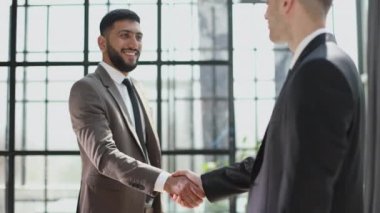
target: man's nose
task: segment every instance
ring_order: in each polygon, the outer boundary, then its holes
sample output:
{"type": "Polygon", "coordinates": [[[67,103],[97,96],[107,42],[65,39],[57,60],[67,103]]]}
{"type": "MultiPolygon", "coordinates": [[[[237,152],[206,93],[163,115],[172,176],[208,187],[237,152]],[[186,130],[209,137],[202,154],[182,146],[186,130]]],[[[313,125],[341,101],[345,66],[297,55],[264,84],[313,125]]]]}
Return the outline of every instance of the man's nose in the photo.
{"type": "Polygon", "coordinates": [[[140,47],[141,42],[134,36],[132,36],[128,41],[128,46],[129,48],[138,49],[139,45],[140,47]]]}

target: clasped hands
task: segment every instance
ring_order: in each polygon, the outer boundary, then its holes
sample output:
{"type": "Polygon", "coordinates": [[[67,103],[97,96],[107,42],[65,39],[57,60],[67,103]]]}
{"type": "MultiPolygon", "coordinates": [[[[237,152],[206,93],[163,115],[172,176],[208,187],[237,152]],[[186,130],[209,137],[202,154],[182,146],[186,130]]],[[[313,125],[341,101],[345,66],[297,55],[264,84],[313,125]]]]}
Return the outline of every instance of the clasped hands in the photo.
{"type": "Polygon", "coordinates": [[[200,177],[195,173],[188,170],[180,170],[172,174],[167,180],[164,186],[164,190],[169,193],[172,199],[181,205],[188,208],[192,208],[196,207],[203,202],[205,195],[200,177]]]}

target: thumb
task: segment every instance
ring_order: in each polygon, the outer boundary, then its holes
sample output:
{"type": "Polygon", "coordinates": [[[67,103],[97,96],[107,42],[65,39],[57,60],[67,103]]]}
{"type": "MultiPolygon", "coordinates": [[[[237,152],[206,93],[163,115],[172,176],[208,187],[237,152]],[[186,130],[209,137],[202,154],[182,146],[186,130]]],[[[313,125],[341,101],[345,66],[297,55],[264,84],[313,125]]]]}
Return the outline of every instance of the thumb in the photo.
{"type": "Polygon", "coordinates": [[[179,176],[184,176],[188,178],[188,179],[199,187],[203,190],[202,183],[200,178],[199,175],[189,170],[179,170],[175,172],[171,175],[174,177],[179,176]]]}

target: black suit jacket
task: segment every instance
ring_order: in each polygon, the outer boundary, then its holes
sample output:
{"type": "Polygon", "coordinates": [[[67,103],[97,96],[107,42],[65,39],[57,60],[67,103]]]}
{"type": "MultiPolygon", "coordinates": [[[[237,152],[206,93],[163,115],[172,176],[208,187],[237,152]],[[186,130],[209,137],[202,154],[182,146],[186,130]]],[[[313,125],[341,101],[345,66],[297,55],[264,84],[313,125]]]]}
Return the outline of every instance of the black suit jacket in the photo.
{"type": "Polygon", "coordinates": [[[356,68],[350,57],[337,46],[332,34],[321,34],[312,40],[302,52],[293,69],[289,71],[287,78],[277,100],[261,146],[255,160],[251,156],[239,163],[204,174],[201,177],[206,196],[211,201],[215,201],[231,195],[249,191],[249,197],[247,211],[251,213],[359,213],[363,212],[362,151],[362,138],[364,111],[364,98],[362,85],[356,68]]]}

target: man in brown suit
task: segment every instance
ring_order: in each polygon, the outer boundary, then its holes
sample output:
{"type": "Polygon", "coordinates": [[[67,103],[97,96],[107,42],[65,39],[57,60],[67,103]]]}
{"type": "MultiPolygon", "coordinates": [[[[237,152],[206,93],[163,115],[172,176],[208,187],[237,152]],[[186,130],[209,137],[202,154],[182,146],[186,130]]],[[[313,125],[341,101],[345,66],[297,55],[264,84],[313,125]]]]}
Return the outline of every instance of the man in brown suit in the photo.
{"type": "Polygon", "coordinates": [[[159,142],[152,120],[147,101],[138,82],[127,74],[136,67],[141,50],[143,34],[140,30],[140,17],[132,11],[125,9],[118,9],[110,12],[104,16],[100,24],[100,35],[98,39],[98,44],[102,52],[102,60],[95,72],[86,76],[78,81],[73,85],[70,93],[69,104],[72,126],[77,136],[82,162],[82,177],[77,212],[86,213],[123,213],[162,212],[159,192],[165,191],[170,194],[185,195],[186,200],[182,205],[189,207],[194,207],[200,204],[204,196],[202,191],[185,177],[173,177],[168,173],[160,169],[160,160],[161,156],[159,142]]]}

